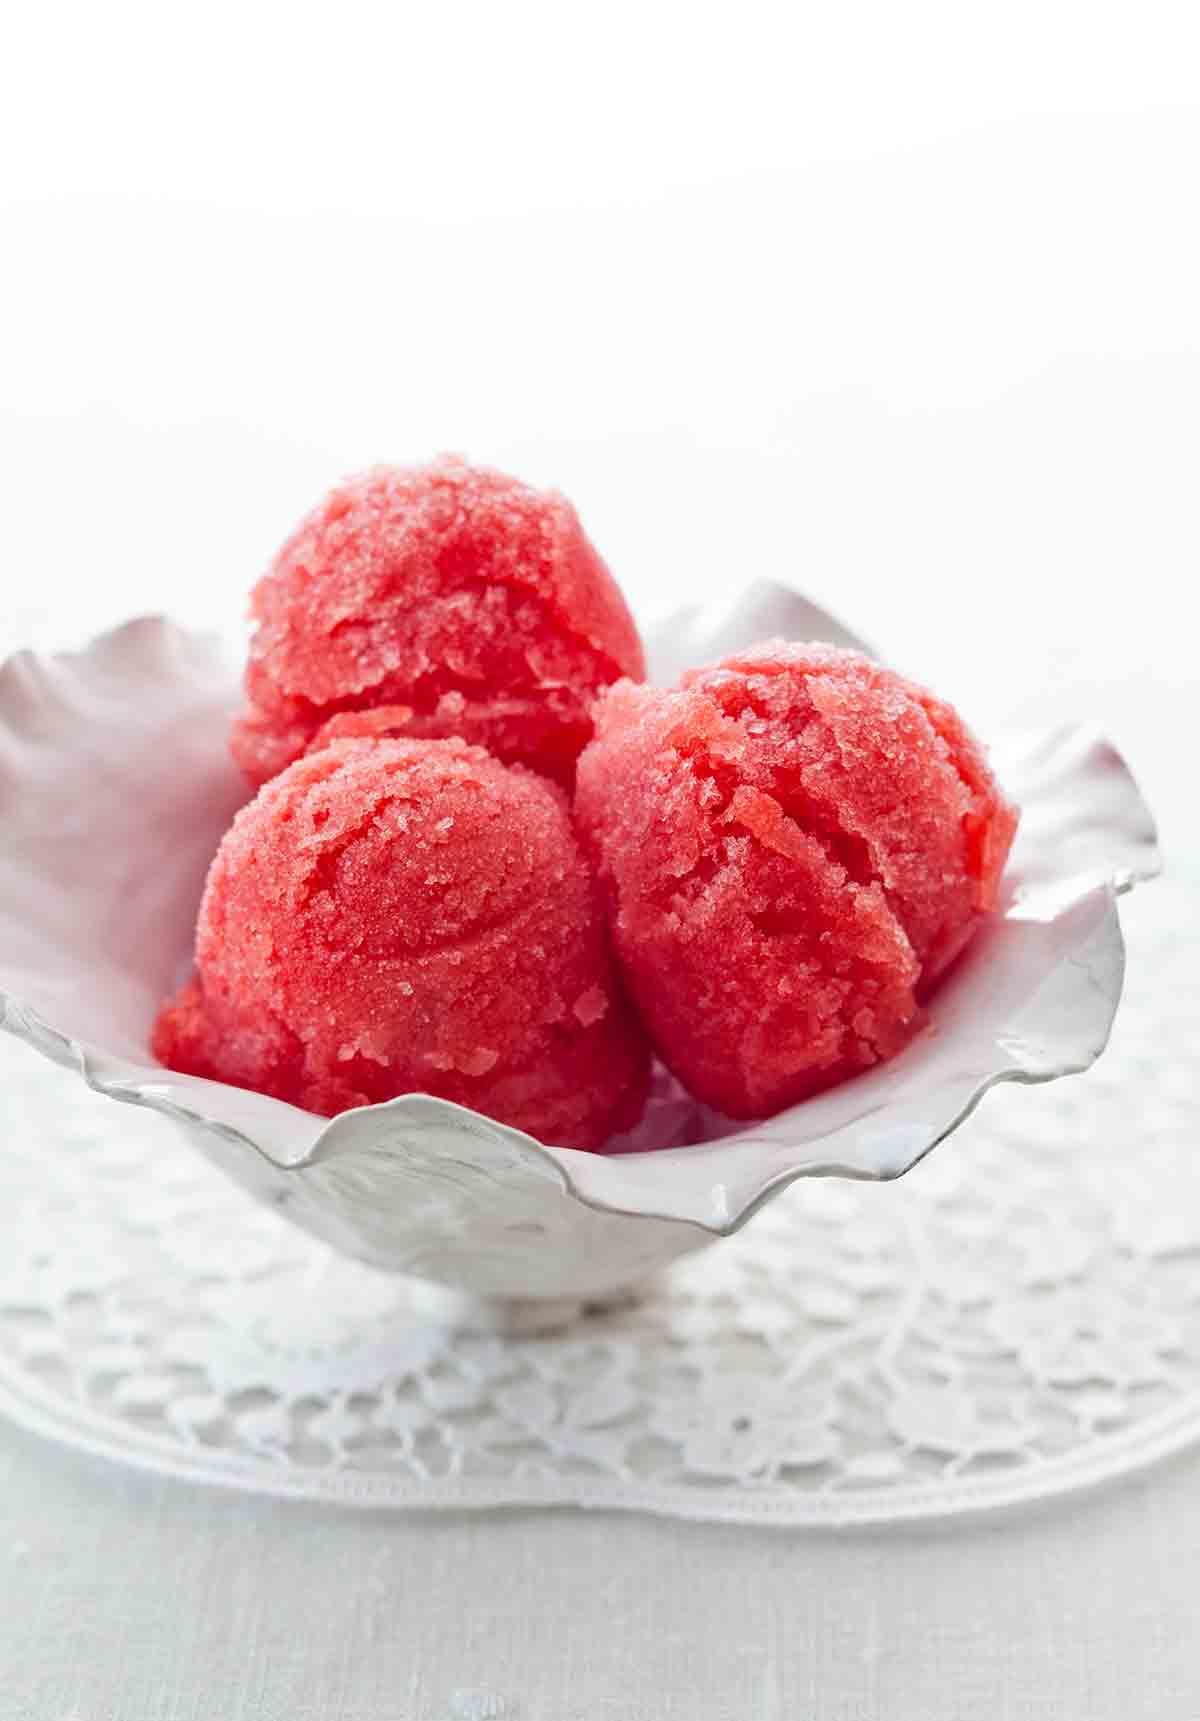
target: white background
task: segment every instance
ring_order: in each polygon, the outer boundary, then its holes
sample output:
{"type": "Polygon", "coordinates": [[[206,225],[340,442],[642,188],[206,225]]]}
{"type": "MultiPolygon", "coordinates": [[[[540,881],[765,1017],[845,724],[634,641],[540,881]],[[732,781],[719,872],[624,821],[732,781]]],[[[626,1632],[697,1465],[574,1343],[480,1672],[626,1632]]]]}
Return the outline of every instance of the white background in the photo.
{"type": "MultiPolygon", "coordinates": [[[[343,470],[453,448],[563,488],[642,611],[728,590],[760,572],[793,579],[963,706],[979,726],[1087,708],[1118,735],[1161,811],[1167,843],[1194,829],[1195,585],[1200,564],[1200,43],[1190,7],[1038,4],[795,7],[626,4],[393,7],[49,5],[27,9],[0,47],[0,619],[5,642],[68,640],[140,610],[235,626],[251,582],[299,513],[343,470]]],[[[558,1519],[386,1524],[182,1496],[43,1455],[8,1433],[11,1546],[38,1545],[56,1577],[10,1560],[0,1647],[19,1677],[0,1691],[0,1717],[110,1716],[432,1717],[491,1664],[526,1716],[1116,1717],[1200,1714],[1200,1664],[1184,1630],[1196,1584],[1200,1478],[1184,1466],[1121,1496],[987,1534],[816,1542],[639,1522],[558,1519]],[[278,1588],[289,1636],[260,1593],[232,1606],[246,1572],[278,1588]],[[494,1620],[456,1623],[456,1597],[480,1609],[500,1593],[494,1620]],[[1114,1587],[1097,1607],[1085,1592],[1103,1569],[1114,1587]],[[170,1605],[172,1583],[207,1625],[170,1605]]]]}
{"type": "Polygon", "coordinates": [[[247,588],[299,513],[343,470],[453,448],[560,485],[642,609],[736,584],[759,570],[794,578],[986,722],[1043,698],[1055,679],[1119,682],[1150,674],[1170,697],[1193,686],[1192,602],[1200,550],[1196,479],[1200,442],[1200,37],[1185,6],[534,6],[482,7],[49,6],[28,10],[0,70],[1,296],[0,413],[5,609],[57,602],[67,627],[99,626],[133,609],[164,608],[196,620],[240,616],[247,588]]]}

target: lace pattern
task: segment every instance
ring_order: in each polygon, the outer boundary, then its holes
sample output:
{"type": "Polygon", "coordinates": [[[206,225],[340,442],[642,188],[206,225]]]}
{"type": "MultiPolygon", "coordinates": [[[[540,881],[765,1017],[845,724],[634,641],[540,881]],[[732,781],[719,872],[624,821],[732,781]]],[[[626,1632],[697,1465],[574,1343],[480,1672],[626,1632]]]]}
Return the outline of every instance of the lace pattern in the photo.
{"type": "Polygon", "coordinates": [[[0,1406],[26,1425],[99,1453],[185,1477],[298,1496],[397,1507],[571,1503],[780,1524],[878,1522],[1001,1505],[1081,1486],[1146,1462],[1200,1434],[1200,1173],[1193,1077],[1198,1004],[1194,894],[1168,882],[1130,905],[1130,987],[1111,1050],[1089,1077],[1026,1093],[995,1092],[961,1133],[895,1185],[804,1181],[764,1209],[740,1234],[676,1265],[635,1302],[594,1312],[558,1334],[510,1338],[442,1327],[421,1314],[410,1286],[339,1257],[252,1203],[176,1140],[162,1120],[111,1105],[14,1042],[0,1042],[8,1127],[0,1167],[5,1239],[0,1271],[0,1406]]]}

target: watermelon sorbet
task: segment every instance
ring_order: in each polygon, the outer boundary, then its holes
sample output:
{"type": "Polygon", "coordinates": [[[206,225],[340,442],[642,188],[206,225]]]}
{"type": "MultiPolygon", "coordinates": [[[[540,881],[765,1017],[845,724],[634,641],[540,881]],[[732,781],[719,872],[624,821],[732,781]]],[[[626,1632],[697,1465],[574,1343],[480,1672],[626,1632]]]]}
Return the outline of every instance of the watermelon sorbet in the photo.
{"type": "Polygon", "coordinates": [[[198,919],[195,977],[157,1019],[152,1045],[160,1061],[176,1070],[251,1088],[327,1116],[412,1091],[440,1095],[556,1145],[594,1150],[638,1120],[648,1087],[649,1047],[613,964],[596,883],[575,841],[564,793],[533,772],[504,764],[460,740],[342,739],[290,766],[237,815],[211,866],[198,919]]]}
{"type": "Polygon", "coordinates": [[[596,737],[579,760],[575,816],[599,873],[624,974],[660,1056],[699,1099],[734,1118],[764,1117],[899,1052],[919,1024],[922,1002],[966,946],[995,897],[1018,817],[994,781],[982,750],[952,709],[902,677],[854,652],[775,641],[689,673],[670,691],[619,682],[597,704],[596,737]]]}
{"type": "Polygon", "coordinates": [[[246,708],[233,726],[232,753],[256,786],[298,759],[333,719],[369,722],[377,734],[418,738],[460,737],[485,747],[503,762],[523,762],[569,787],[577,756],[592,734],[591,705],[598,691],[619,678],[644,676],[642,646],[625,601],[566,498],[447,456],[424,468],[380,467],[338,485],[296,529],[252,593],[251,614],[256,625],[245,676],[246,708]]]}

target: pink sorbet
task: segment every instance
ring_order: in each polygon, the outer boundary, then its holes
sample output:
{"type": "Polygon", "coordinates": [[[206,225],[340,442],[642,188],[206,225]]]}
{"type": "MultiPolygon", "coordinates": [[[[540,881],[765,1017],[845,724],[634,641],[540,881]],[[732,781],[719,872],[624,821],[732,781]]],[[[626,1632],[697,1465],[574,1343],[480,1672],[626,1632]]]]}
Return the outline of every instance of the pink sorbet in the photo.
{"type": "Polygon", "coordinates": [[[649,1048],[615,970],[595,882],[576,844],[563,792],[531,772],[505,766],[463,741],[344,740],[301,760],[267,784],[237,816],[212,863],[199,913],[195,977],[157,1019],[154,1054],[174,1069],[259,1090],[326,1116],[416,1090],[455,1101],[556,1145],[594,1149],[640,1116],[648,1084],[649,1048]]]}
{"type": "Polygon", "coordinates": [[[982,915],[992,907],[1018,817],[997,788],[980,747],[951,708],[892,672],[853,652],[774,641],[690,673],[671,691],[618,683],[598,703],[596,738],[579,761],[576,808],[579,829],[599,868],[627,980],[662,1058],[700,1099],[734,1117],[764,1117],[901,1050],[919,1021],[921,1000],[968,943],[982,915]]]}
{"type": "Polygon", "coordinates": [[[565,497],[537,491],[507,476],[447,456],[424,468],[381,467],[342,483],[301,523],[252,593],[251,614],[257,624],[245,676],[247,708],[233,726],[234,758],[257,786],[301,756],[324,725],[341,714],[388,707],[410,737],[463,737],[508,762],[523,762],[569,787],[578,754],[592,734],[591,706],[598,691],[620,677],[644,675],[642,645],[624,599],[565,497]]]}

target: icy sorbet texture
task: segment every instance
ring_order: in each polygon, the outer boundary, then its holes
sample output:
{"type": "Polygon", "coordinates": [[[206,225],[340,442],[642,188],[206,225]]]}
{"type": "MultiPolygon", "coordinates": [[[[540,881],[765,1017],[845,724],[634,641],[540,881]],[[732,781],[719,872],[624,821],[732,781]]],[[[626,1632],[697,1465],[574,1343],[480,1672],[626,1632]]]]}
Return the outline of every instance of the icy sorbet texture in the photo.
{"type": "Polygon", "coordinates": [[[174,1069],[253,1088],[326,1116],[416,1090],[453,1100],[557,1145],[591,1149],[636,1121],[645,1099],[650,1051],[615,972],[595,883],[576,843],[563,792],[530,771],[508,767],[460,740],[342,740],[302,759],[268,783],[237,817],[213,861],[199,915],[196,977],[157,1020],[153,1050],[174,1069]]]}
{"type": "Polygon", "coordinates": [[[981,749],[951,707],[855,652],[771,642],[687,675],[673,691],[617,683],[598,704],[596,737],[579,762],[576,809],[579,828],[600,872],[624,972],[661,1057],[699,1098],[735,1118],[765,1116],[898,1052],[919,1024],[922,1000],[968,943],[982,915],[992,906],[1018,817],[997,788],[981,749]]]}
{"type": "Polygon", "coordinates": [[[449,457],[422,468],[381,467],[341,484],[303,521],[252,593],[251,612],[256,625],[245,680],[247,706],[233,731],[233,755],[255,785],[261,784],[292,763],[317,740],[348,732],[427,738],[456,736],[481,745],[505,762],[523,762],[569,787],[578,753],[592,735],[591,706],[597,692],[622,676],[641,679],[645,668],[638,634],[624,599],[565,498],[449,457]]]}

